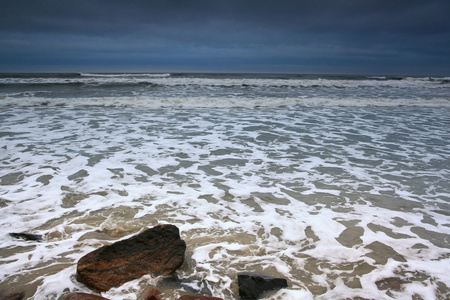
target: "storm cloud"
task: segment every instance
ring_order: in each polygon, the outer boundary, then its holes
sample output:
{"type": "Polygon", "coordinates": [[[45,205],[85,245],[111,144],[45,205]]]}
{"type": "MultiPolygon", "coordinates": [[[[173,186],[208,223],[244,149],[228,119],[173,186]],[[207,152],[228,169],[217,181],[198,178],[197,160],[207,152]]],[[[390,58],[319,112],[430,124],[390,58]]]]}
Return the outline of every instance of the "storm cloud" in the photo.
{"type": "Polygon", "coordinates": [[[450,71],[450,1],[289,1],[243,0],[239,1],[173,0],[142,1],[96,0],[69,1],[63,0],[17,0],[4,2],[0,15],[0,72],[74,72],[93,71],[102,72],[139,71],[150,72],[154,71],[263,72],[392,74],[434,75],[449,75],[450,71]]]}

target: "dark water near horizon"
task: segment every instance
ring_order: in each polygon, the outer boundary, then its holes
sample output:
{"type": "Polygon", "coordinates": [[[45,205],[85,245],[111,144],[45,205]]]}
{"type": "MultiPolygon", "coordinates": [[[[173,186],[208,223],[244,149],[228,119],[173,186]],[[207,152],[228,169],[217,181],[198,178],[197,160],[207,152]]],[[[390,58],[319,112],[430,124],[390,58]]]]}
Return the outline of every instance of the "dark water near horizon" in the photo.
{"type": "Polygon", "coordinates": [[[263,299],[448,299],[450,291],[450,99],[449,78],[255,74],[0,74],[0,290],[26,291],[26,299],[61,299],[70,291],[91,292],[75,279],[76,261],[88,252],[156,225],[170,223],[178,226],[187,246],[185,263],[175,274],[190,284],[176,287],[165,284],[163,279],[146,276],[101,294],[108,299],[141,299],[149,287],[158,287],[166,299],[177,299],[180,295],[196,292],[231,299],[238,299],[237,274],[246,271],[287,278],[289,287],[267,295],[263,299]],[[44,242],[19,241],[10,237],[8,232],[24,232],[44,235],[44,242]],[[388,278],[396,278],[400,288],[385,288],[388,278]]]}
{"type": "Polygon", "coordinates": [[[0,103],[22,103],[26,104],[41,103],[89,104],[94,101],[100,105],[131,105],[136,104],[150,106],[239,106],[276,105],[316,105],[321,104],[344,105],[408,105],[412,104],[449,105],[450,77],[353,76],[345,75],[306,75],[284,74],[114,74],[76,74],[0,74],[0,103]]]}

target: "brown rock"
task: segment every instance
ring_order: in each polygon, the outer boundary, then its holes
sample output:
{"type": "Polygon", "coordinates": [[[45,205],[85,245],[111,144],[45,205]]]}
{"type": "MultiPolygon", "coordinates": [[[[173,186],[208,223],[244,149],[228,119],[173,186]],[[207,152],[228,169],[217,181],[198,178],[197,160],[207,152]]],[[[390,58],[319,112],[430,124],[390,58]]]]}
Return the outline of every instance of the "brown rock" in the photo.
{"type": "Polygon", "coordinates": [[[63,299],[64,300],[107,300],[109,299],[100,296],[91,294],[83,293],[79,293],[73,292],[75,293],[70,293],[66,295],[63,299]]]}
{"type": "Polygon", "coordinates": [[[145,299],[146,300],[161,300],[160,296],[159,298],[160,292],[160,291],[156,289],[151,289],[149,293],[145,299]]]}
{"type": "Polygon", "coordinates": [[[224,300],[221,298],[215,297],[211,297],[200,295],[185,295],[181,297],[177,300],[224,300]]]}
{"type": "Polygon", "coordinates": [[[77,280],[83,283],[94,291],[103,292],[118,286],[147,274],[160,275],[173,273],[183,264],[186,245],[184,241],[180,239],[179,230],[175,225],[158,225],[135,236],[125,240],[120,241],[108,246],[104,246],[84,256],[78,261],[77,268],[77,280]]]}
{"type": "Polygon", "coordinates": [[[0,292],[0,300],[21,300],[25,297],[25,293],[24,292],[10,293],[4,294],[6,293],[0,292]]]}

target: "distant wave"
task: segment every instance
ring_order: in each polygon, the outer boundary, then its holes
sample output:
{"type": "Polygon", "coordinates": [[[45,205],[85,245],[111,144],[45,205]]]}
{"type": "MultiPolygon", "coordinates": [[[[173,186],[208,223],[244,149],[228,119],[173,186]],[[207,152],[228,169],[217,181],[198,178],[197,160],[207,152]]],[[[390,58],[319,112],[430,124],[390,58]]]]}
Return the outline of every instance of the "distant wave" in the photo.
{"type": "Polygon", "coordinates": [[[107,77],[114,78],[123,78],[130,77],[134,78],[139,77],[137,78],[146,77],[154,77],[158,78],[165,77],[169,77],[172,75],[169,73],[113,73],[115,74],[109,73],[80,73],[80,76],[91,77],[102,77],[109,78],[107,77]]]}
{"type": "Polygon", "coordinates": [[[86,73],[81,73],[74,76],[38,76],[34,77],[28,76],[20,77],[6,76],[0,76],[0,85],[89,85],[93,86],[106,85],[143,85],[178,86],[219,87],[224,88],[233,87],[254,88],[258,87],[269,88],[337,88],[382,87],[405,88],[417,87],[434,88],[439,88],[448,83],[449,77],[410,77],[398,78],[379,76],[364,77],[356,79],[349,79],[345,77],[327,78],[247,78],[243,77],[239,78],[232,77],[217,78],[213,76],[209,77],[205,76],[200,77],[190,76],[172,76],[168,73],[148,73],[142,74],[138,73],[116,74],[86,73]]]}
{"type": "Polygon", "coordinates": [[[444,98],[425,99],[409,98],[394,99],[384,98],[367,98],[351,97],[335,99],[324,97],[295,98],[291,97],[285,98],[272,97],[260,98],[254,98],[238,97],[234,98],[204,97],[148,97],[144,96],[112,97],[61,98],[40,97],[36,95],[31,94],[18,97],[14,95],[0,97],[0,106],[9,106],[13,105],[24,106],[38,106],[42,105],[61,106],[96,106],[163,108],[167,107],[180,108],[225,108],[236,107],[247,108],[270,107],[293,106],[305,106],[312,107],[316,106],[325,107],[336,107],[340,106],[345,107],[392,106],[450,107],[450,98],[444,98]]]}
{"type": "Polygon", "coordinates": [[[34,105],[41,103],[54,104],[147,106],[156,107],[213,107],[246,106],[252,107],[274,105],[334,105],[351,106],[370,105],[379,106],[402,105],[434,105],[449,106],[449,77],[416,77],[312,75],[308,76],[292,75],[215,74],[128,73],[124,74],[112,73],[105,74],[97,73],[82,73],[78,74],[26,74],[22,76],[11,74],[0,74],[0,102],[4,103],[34,105]]]}

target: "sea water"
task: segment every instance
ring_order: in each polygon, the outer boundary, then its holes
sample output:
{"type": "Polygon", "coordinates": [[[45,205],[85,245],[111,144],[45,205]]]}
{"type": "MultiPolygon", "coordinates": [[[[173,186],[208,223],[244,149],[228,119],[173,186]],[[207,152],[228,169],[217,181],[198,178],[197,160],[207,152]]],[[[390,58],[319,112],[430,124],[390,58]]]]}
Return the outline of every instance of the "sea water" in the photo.
{"type": "Polygon", "coordinates": [[[79,258],[97,248],[134,235],[158,224],[175,224],[187,245],[185,262],[172,278],[145,276],[101,294],[108,299],[142,299],[150,288],[157,287],[165,299],[175,299],[184,294],[200,293],[230,299],[238,299],[237,274],[244,272],[287,278],[289,288],[265,294],[264,299],[448,299],[450,290],[450,78],[251,74],[2,74],[0,82],[0,292],[24,291],[27,299],[62,299],[69,291],[92,292],[76,280],[76,264],[79,258]],[[43,235],[43,242],[19,240],[10,236],[11,231],[43,235]]]}

